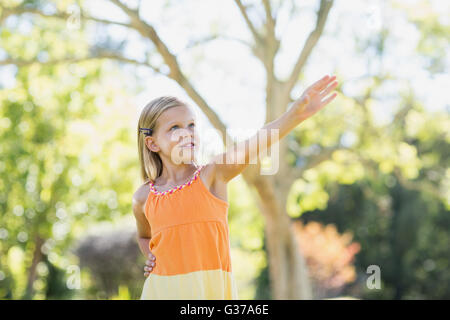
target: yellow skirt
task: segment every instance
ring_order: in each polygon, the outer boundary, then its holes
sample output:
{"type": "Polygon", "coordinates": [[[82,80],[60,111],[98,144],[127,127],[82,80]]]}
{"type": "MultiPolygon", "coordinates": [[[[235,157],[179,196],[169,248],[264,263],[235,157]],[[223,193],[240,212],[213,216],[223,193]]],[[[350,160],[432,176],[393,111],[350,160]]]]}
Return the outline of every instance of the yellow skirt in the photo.
{"type": "Polygon", "coordinates": [[[220,269],[214,270],[206,270],[174,275],[159,275],[150,273],[144,283],[140,300],[237,300],[238,296],[237,287],[232,272],[228,272],[220,269]]]}

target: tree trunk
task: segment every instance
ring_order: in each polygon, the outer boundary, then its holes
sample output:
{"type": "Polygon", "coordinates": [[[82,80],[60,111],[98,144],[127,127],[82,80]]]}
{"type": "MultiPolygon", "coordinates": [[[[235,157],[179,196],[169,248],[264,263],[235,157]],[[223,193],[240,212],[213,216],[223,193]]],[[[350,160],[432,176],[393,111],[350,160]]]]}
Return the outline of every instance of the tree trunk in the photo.
{"type": "MultiPolygon", "coordinates": [[[[291,221],[285,209],[288,189],[288,185],[284,184],[279,188],[274,182],[274,176],[266,176],[258,174],[259,165],[248,167],[243,173],[244,177],[249,184],[255,187],[259,197],[258,205],[265,218],[265,229],[267,241],[267,249],[270,274],[270,285],[274,300],[301,300],[312,299],[312,295],[306,263],[298,247],[293,228],[291,228],[291,221]]],[[[279,174],[278,178],[283,180],[283,174],[279,174]]]]}
{"type": "Polygon", "coordinates": [[[35,243],[35,245],[33,255],[32,262],[28,271],[27,288],[26,287],[25,299],[32,299],[32,296],[34,292],[33,284],[36,279],[36,272],[37,266],[40,261],[42,261],[43,255],[41,251],[41,247],[44,243],[44,239],[43,239],[38,235],[36,235],[34,243],[35,243]]]}

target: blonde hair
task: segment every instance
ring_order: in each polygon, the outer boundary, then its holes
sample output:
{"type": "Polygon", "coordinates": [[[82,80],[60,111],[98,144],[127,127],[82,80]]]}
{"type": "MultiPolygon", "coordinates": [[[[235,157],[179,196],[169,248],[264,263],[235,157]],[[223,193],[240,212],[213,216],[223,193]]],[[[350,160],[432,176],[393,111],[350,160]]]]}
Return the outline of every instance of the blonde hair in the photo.
{"type": "Polygon", "coordinates": [[[141,176],[144,182],[153,181],[161,175],[163,167],[162,161],[158,153],[149,150],[145,143],[145,138],[148,134],[148,131],[141,131],[140,128],[150,128],[154,134],[158,118],[167,109],[180,106],[188,106],[185,102],[173,96],[162,96],[152,100],[146,105],[142,111],[138,122],[137,133],[137,137],[139,157],[141,168],[141,176]]]}

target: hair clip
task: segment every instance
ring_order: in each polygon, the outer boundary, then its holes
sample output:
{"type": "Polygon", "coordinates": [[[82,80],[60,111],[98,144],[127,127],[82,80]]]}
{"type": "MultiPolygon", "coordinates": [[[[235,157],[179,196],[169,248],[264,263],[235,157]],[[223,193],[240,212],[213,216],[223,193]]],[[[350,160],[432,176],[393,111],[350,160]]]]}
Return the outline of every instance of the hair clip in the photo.
{"type": "Polygon", "coordinates": [[[154,129],[148,128],[139,128],[139,130],[140,132],[147,131],[143,133],[146,134],[144,135],[148,136],[152,134],[153,130],[154,129]]]}

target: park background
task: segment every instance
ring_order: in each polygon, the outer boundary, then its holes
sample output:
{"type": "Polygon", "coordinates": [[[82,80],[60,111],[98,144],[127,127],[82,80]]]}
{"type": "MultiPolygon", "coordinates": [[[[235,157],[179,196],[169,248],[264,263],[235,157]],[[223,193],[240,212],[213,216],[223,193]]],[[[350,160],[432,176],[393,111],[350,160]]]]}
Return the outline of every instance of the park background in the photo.
{"type": "Polygon", "coordinates": [[[438,0],[351,0],[256,0],[196,1],[174,0],[143,1],[99,0],[90,1],[0,0],[0,299],[138,299],[143,285],[144,258],[137,246],[131,196],[140,185],[136,126],[141,109],[153,98],[172,94],[190,103],[199,115],[204,160],[222,151],[227,134],[240,140],[281,115],[306,87],[326,74],[338,76],[338,95],[329,106],[294,129],[280,144],[280,168],[275,175],[259,175],[260,164],[252,165],[228,184],[229,218],[232,265],[241,299],[317,299],[340,298],[375,299],[450,299],[450,172],[449,165],[450,2],[438,0]],[[380,278],[369,277],[378,269],[380,278]]]}

